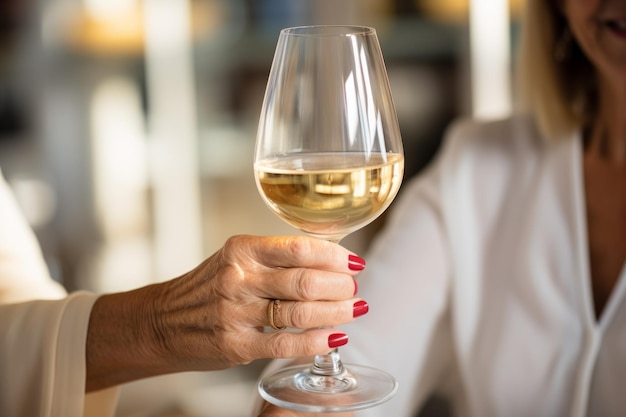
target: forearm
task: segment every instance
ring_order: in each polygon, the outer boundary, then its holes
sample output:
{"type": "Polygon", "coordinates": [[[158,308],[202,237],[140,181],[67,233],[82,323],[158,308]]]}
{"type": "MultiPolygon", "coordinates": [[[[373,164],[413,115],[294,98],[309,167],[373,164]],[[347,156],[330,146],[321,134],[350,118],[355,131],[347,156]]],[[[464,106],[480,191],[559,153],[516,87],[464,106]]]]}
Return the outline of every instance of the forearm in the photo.
{"type": "Polygon", "coordinates": [[[170,372],[165,356],[160,350],[154,328],[150,309],[158,286],[150,286],[132,291],[100,296],[91,310],[86,345],[86,391],[88,392],[105,388],[134,380],[170,372]]]}

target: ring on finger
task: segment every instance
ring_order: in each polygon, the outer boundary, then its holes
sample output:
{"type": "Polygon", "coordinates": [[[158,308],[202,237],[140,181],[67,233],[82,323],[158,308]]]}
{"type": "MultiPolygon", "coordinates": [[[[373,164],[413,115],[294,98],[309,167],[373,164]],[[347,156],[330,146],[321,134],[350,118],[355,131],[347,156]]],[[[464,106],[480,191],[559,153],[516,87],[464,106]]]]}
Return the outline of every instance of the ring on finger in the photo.
{"type": "Polygon", "coordinates": [[[267,312],[268,319],[270,326],[275,330],[282,330],[286,329],[286,326],[278,326],[276,322],[276,317],[279,313],[281,309],[281,300],[275,299],[270,301],[268,305],[267,312]]]}

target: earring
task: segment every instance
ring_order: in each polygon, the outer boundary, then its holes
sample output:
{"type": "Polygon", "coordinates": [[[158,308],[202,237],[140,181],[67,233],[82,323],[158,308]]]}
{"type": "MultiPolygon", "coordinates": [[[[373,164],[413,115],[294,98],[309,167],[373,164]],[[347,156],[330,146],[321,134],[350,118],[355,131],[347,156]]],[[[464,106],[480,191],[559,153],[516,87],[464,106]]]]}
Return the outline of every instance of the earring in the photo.
{"type": "Polygon", "coordinates": [[[564,62],[570,55],[571,46],[572,42],[572,34],[568,26],[565,27],[557,41],[555,45],[554,54],[556,61],[560,63],[564,62]]]}

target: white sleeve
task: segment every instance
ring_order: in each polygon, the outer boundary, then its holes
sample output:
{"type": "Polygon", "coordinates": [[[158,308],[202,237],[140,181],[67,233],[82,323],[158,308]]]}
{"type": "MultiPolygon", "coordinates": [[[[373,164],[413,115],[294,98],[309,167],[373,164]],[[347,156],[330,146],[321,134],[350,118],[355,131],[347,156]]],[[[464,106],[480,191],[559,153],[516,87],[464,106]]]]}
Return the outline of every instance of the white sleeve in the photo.
{"type": "Polygon", "coordinates": [[[0,305],[0,337],[4,342],[0,347],[1,366],[0,379],[0,414],[10,416],[50,417],[55,416],[78,417],[82,415],[85,386],[85,345],[90,309],[97,296],[87,293],[77,293],[60,300],[41,300],[12,304],[0,305]]]}
{"type": "Polygon", "coordinates": [[[61,298],[67,294],[62,286],[51,279],[35,235],[23,216],[11,191],[0,171],[0,303],[8,303],[36,299],[56,299],[61,298]]]}
{"type": "Polygon", "coordinates": [[[84,416],[95,417],[112,416],[118,393],[116,388],[85,395],[85,349],[88,323],[92,305],[98,297],[94,294],[77,293],[67,297],[65,289],[51,278],[35,236],[21,213],[12,193],[0,172],[0,341],[0,416],[63,417],[77,417],[84,416]]]}
{"type": "Polygon", "coordinates": [[[384,404],[358,412],[357,416],[380,416],[413,417],[430,395],[440,388],[453,361],[449,308],[451,276],[448,248],[445,230],[441,216],[438,174],[436,167],[431,167],[427,173],[407,184],[393,208],[384,230],[376,237],[366,258],[366,268],[357,278],[359,285],[358,296],[367,301],[370,307],[370,313],[341,328],[349,335],[349,343],[339,351],[345,364],[356,363],[375,367],[387,371],[399,381],[399,388],[396,396],[384,404]]]}

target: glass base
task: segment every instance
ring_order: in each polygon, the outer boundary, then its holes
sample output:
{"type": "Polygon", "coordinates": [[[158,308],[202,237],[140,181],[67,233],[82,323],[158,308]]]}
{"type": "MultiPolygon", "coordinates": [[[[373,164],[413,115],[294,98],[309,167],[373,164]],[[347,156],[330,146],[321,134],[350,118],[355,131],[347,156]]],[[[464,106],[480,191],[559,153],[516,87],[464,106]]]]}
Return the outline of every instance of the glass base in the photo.
{"type": "Polygon", "coordinates": [[[327,376],[311,373],[311,365],[301,365],[284,368],[260,381],[258,387],[260,395],[267,401],[277,406],[307,412],[322,413],[360,410],[380,404],[392,398],[398,390],[398,384],[394,377],[383,371],[365,366],[350,364],[345,364],[343,372],[337,375],[327,376]]]}

